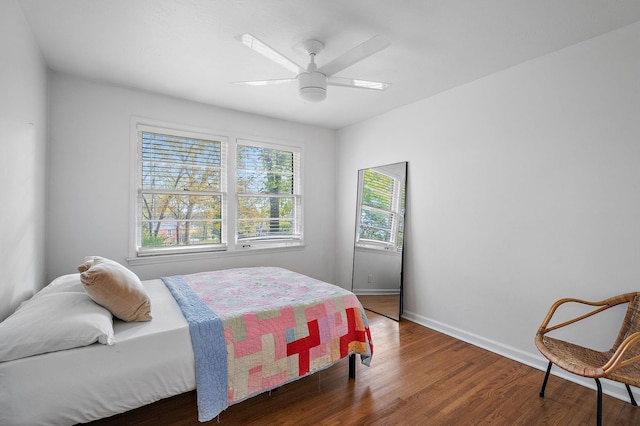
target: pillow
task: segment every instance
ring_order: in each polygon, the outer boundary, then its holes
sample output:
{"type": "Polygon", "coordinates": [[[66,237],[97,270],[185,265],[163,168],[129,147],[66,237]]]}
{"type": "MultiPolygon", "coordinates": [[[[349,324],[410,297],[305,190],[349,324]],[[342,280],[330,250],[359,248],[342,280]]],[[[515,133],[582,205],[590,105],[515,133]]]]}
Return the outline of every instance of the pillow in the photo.
{"type": "Polygon", "coordinates": [[[96,264],[101,263],[108,261],[114,262],[111,260],[103,257],[97,256],[88,256],[84,258],[84,263],[78,266],[77,269],[80,273],[87,271],[92,266],[96,264]]]}
{"type": "Polygon", "coordinates": [[[40,296],[51,293],[56,292],[75,292],[86,293],[82,284],[80,280],[80,274],[78,273],[63,275],[54,279],[51,283],[39,291],[35,296],[40,296]]]}
{"type": "Polygon", "coordinates": [[[74,291],[66,291],[62,288],[46,286],[50,289],[44,293],[40,292],[25,302],[10,316],[0,323],[0,362],[13,360],[43,353],[63,350],[88,345],[97,342],[109,345],[114,344],[114,336],[112,315],[109,311],[93,302],[86,293],[74,291]]]}
{"type": "Polygon", "coordinates": [[[88,295],[97,303],[105,307],[116,317],[125,321],[147,321],[152,320],[150,300],[140,280],[133,272],[116,262],[105,258],[94,256],[85,258],[84,263],[78,267],[81,281],[88,295]]]}

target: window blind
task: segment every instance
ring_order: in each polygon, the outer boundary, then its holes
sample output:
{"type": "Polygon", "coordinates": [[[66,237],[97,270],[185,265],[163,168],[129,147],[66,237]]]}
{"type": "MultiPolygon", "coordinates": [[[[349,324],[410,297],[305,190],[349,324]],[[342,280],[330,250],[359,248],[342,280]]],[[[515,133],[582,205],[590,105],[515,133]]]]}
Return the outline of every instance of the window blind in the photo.
{"type": "Polygon", "coordinates": [[[365,245],[369,243],[387,245],[396,245],[398,233],[398,223],[400,191],[398,180],[392,176],[370,169],[366,169],[363,174],[362,183],[362,190],[358,231],[358,243],[365,245]]]}
{"type": "Polygon", "coordinates": [[[251,141],[242,140],[237,144],[236,161],[237,225],[236,237],[239,242],[253,241],[257,243],[286,239],[300,239],[301,229],[300,159],[300,151],[289,147],[277,148],[251,141]]]}
{"type": "Polygon", "coordinates": [[[165,252],[195,246],[200,247],[207,246],[220,248],[226,241],[223,229],[225,194],[225,171],[226,143],[222,140],[211,140],[183,135],[169,134],[140,130],[138,134],[138,145],[139,183],[138,196],[140,220],[139,235],[139,254],[154,253],[160,250],[165,252]]]}

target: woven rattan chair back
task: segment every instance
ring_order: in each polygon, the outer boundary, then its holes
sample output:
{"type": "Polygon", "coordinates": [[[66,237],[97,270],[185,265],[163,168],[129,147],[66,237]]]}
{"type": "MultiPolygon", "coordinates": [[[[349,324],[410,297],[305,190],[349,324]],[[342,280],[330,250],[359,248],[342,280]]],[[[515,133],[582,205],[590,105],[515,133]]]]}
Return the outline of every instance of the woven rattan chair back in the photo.
{"type": "MultiPolygon", "coordinates": [[[[630,302],[624,319],[617,337],[612,348],[613,351],[617,350],[625,340],[635,333],[640,332],[640,293],[637,293],[630,302]]],[[[632,356],[640,355],[640,344],[631,349],[632,356]]]]}
{"type": "Polygon", "coordinates": [[[602,387],[599,379],[604,378],[624,383],[628,392],[632,405],[637,405],[629,385],[640,387],[640,292],[620,295],[598,302],[590,302],[578,299],[562,299],[553,304],[536,335],[535,344],[540,351],[549,361],[542,387],[539,394],[543,398],[552,365],[556,365],[565,370],[578,375],[595,379],[597,387],[597,422],[598,426],[602,425],[602,387]],[[611,349],[603,352],[547,336],[548,333],[595,315],[612,307],[627,303],[627,310],[619,330],[614,330],[612,334],[618,332],[611,349]],[[588,313],[556,325],[549,325],[557,309],[568,303],[576,303],[593,307],[593,310],[588,313]]]}

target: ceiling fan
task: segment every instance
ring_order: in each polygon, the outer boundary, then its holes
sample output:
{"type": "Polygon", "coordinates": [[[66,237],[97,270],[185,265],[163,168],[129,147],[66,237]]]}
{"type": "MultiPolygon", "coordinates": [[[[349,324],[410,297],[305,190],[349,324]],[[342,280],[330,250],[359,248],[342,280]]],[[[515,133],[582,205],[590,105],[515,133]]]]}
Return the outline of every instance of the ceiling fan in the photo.
{"type": "Polygon", "coordinates": [[[320,102],[326,98],[326,86],[328,85],[379,90],[386,90],[392,84],[333,76],[338,72],[382,50],[391,45],[389,41],[382,37],[376,36],[353,48],[325,65],[318,67],[315,62],[316,55],[323,49],[324,45],[321,41],[315,39],[307,40],[303,45],[310,57],[310,62],[305,69],[249,33],[245,33],[234,37],[248,47],[296,74],[295,77],[282,79],[234,82],[234,84],[252,85],[256,86],[285,83],[298,80],[299,86],[299,92],[302,98],[314,102],[320,102]]]}

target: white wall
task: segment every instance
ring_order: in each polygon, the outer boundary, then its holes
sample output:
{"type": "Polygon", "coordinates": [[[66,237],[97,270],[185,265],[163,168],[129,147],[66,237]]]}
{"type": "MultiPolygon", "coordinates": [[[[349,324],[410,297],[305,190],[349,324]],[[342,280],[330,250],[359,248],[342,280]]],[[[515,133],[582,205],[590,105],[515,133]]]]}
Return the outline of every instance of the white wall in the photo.
{"type": "Polygon", "coordinates": [[[354,250],[355,261],[353,267],[353,292],[357,295],[399,294],[400,289],[402,266],[402,253],[368,249],[359,247],[354,250]]]}
{"type": "Polygon", "coordinates": [[[21,301],[29,297],[44,285],[45,265],[45,233],[44,229],[46,197],[45,191],[47,142],[47,68],[19,7],[14,0],[0,1],[0,51],[2,55],[0,62],[0,181],[2,185],[0,191],[0,270],[2,274],[0,281],[0,321],[10,314],[21,301]]]}
{"type": "MultiPolygon", "coordinates": [[[[357,169],[408,160],[408,184],[404,316],[515,358],[541,365],[541,359],[533,343],[534,335],[553,300],[568,296],[597,300],[640,288],[640,22],[635,24],[376,117],[338,132],[337,181],[341,183],[337,198],[337,280],[344,283],[350,279],[357,169]]],[[[602,328],[591,329],[592,341],[604,344],[602,328]]]]}
{"type": "Polygon", "coordinates": [[[132,116],[139,116],[197,128],[239,132],[243,134],[275,139],[303,147],[305,247],[297,250],[255,255],[212,255],[209,259],[134,266],[130,266],[143,280],[162,276],[231,267],[268,265],[285,267],[330,282],[335,281],[333,236],[325,230],[334,228],[335,173],[334,169],[335,139],[334,131],[219,108],[163,96],[89,81],[55,72],[51,77],[51,115],[50,202],[47,226],[50,256],[47,271],[48,278],[72,272],[85,256],[94,254],[111,258],[126,265],[129,247],[130,193],[130,121],[132,116]]]}

